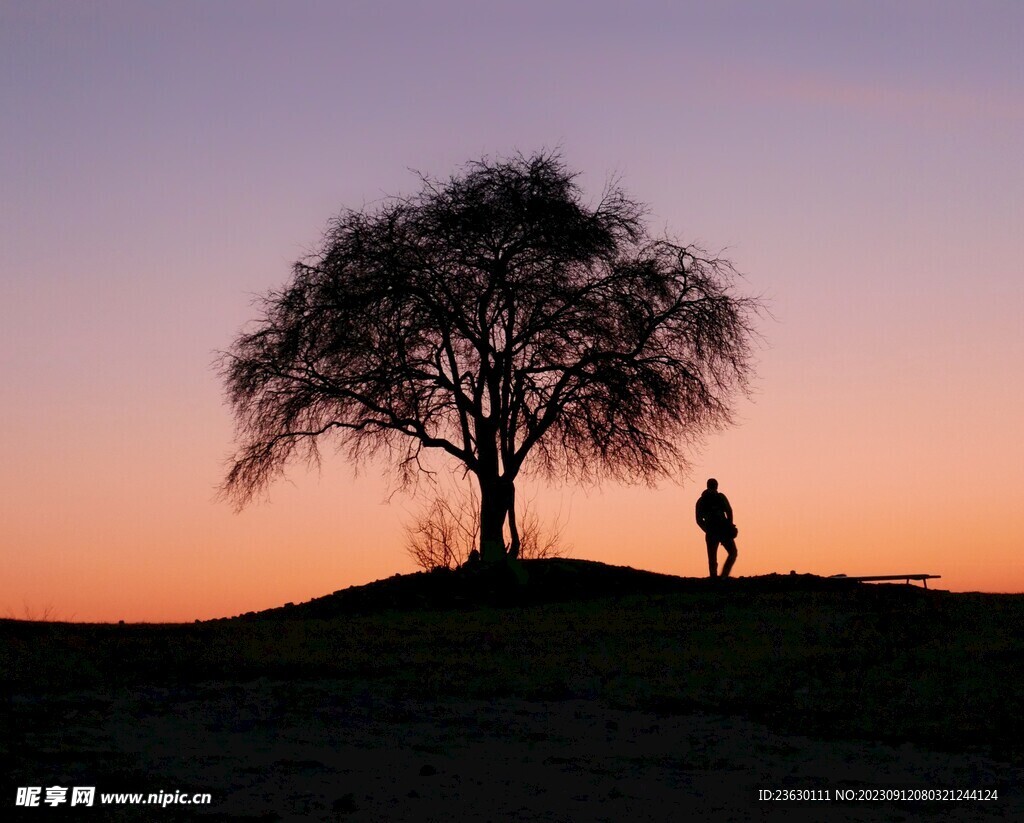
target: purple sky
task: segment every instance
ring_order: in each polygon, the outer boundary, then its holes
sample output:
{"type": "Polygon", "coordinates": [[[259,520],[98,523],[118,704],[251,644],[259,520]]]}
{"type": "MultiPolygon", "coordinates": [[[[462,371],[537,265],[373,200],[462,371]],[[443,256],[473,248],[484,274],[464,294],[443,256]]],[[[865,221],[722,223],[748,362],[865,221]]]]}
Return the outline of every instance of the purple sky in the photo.
{"type": "Polygon", "coordinates": [[[408,567],[401,545],[402,506],[379,507],[386,490],[371,470],[357,483],[340,463],[319,482],[298,468],[264,508],[237,515],[211,498],[231,446],[232,426],[211,361],[253,314],[249,298],[281,283],[336,210],[416,188],[410,167],[444,177],[469,158],[558,147],[595,197],[611,175],[651,208],[653,225],[728,254],[770,304],[755,400],[739,404],[742,425],[712,442],[695,463],[695,485],[577,495],[569,489],[575,554],[687,574],[701,574],[701,547],[684,543],[695,488],[713,471],[746,517],[750,548],[736,571],[856,571],[855,541],[825,564],[818,547],[844,524],[854,540],[887,547],[897,558],[873,557],[868,572],[941,571],[952,587],[1024,590],[1018,555],[1022,543],[1024,300],[1020,243],[1024,213],[1024,6],[1016,2],[866,2],[174,3],[5,2],[0,5],[0,405],[0,563],[0,610],[53,604],[80,618],[213,615],[225,601],[254,608],[301,598],[408,567]],[[274,588],[256,576],[228,593],[210,553],[272,565],[285,534],[304,541],[288,557],[310,573],[274,588]],[[166,579],[161,595],[117,600],[124,569],[166,579]],[[205,581],[202,599],[182,599],[196,584],[176,575],[184,555],[205,581]],[[663,529],[630,545],[638,505],[663,529]],[[977,544],[977,524],[999,521],[970,558],[955,547],[977,544]],[[875,503],[889,513],[862,527],[858,514],[875,503]],[[604,548],[596,536],[618,528],[619,548],[604,548]],[[352,517],[373,529],[344,536],[352,517]],[[1009,584],[997,572],[1015,562],[1018,568],[1009,584]],[[90,595],[71,594],[85,574],[90,595]]]}

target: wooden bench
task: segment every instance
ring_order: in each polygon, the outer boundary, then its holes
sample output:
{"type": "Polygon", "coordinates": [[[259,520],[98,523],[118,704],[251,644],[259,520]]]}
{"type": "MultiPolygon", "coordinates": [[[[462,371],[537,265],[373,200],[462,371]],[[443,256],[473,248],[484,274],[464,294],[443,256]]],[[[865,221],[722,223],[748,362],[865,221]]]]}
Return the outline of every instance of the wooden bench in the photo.
{"type": "Polygon", "coordinates": [[[909,585],[912,580],[921,581],[924,587],[927,588],[927,579],[939,579],[942,575],[922,574],[877,575],[865,576],[848,576],[844,574],[831,575],[832,578],[838,578],[860,582],[890,581],[897,580],[903,580],[909,585]]]}

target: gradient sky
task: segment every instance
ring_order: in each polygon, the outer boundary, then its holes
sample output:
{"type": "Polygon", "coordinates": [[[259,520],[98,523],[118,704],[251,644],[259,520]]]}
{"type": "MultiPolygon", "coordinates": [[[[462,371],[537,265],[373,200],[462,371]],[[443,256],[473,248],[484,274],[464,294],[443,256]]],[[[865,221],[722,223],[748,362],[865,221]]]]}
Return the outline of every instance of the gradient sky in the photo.
{"type": "Polygon", "coordinates": [[[612,174],[651,208],[653,227],[726,253],[747,278],[740,288],[769,299],[754,396],[736,404],[740,425],[707,441],[685,483],[632,488],[530,488],[540,513],[563,518],[573,556],[685,575],[707,573],[702,540],[693,522],[693,504],[709,475],[718,477],[740,524],[738,575],[796,571],[829,574],[936,573],[949,590],[1024,591],[1024,379],[1024,163],[1024,5],[1016,2],[518,2],[165,2],[3,2],[0,24],[0,616],[50,615],[70,620],[192,620],[295,602],[413,568],[402,534],[418,500],[392,491],[383,464],[354,471],[340,457],[326,460],[320,476],[297,465],[264,502],[237,514],[213,498],[232,447],[233,423],[212,363],[254,313],[252,297],[282,283],[337,210],[416,189],[412,168],[444,177],[469,158],[557,147],[595,196],[612,174]]]}

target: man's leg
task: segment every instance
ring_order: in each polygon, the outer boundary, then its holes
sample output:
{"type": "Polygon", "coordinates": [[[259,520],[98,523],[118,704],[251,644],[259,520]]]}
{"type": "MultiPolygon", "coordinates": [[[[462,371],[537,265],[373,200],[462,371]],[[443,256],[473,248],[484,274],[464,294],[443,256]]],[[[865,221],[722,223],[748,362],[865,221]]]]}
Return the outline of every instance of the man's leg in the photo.
{"type": "Polygon", "coordinates": [[[706,535],[706,542],[708,557],[709,571],[709,575],[712,579],[717,577],[717,551],[719,543],[719,539],[710,533],[706,535]]]}
{"type": "Polygon", "coordinates": [[[726,550],[728,555],[722,570],[722,577],[728,577],[735,562],[738,554],[734,539],[730,537],[722,539],[722,545],[726,550]]]}

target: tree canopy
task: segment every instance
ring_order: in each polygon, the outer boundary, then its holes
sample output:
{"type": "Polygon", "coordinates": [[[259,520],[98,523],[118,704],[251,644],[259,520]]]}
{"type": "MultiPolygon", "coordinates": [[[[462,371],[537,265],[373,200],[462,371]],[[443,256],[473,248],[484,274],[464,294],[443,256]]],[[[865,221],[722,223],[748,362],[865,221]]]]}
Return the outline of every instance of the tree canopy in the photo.
{"type": "Polygon", "coordinates": [[[261,299],[262,317],[223,356],[222,371],[238,427],[238,447],[223,489],[240,506],[265,488],[296,457],[318,460],[320,441],[327,437],[357,461],[383,451],[405,481],[417,476],[425,450],[444,454],[475,477],[480,489],[480,551],[485,560],[516,553],[515,481],[523,472],[586,481],[605,479],[648,482],[685,473],[687,449],[706,434],[731,422],[731,402],[748,384],[756,300],[733,293],[733,265],[692,246],[652,237],[644,222],[645,208],[612,183],[594,204],[586,204],[576,176],[556,153],[471,162],[446,181],[421,176],[421,191],[362,210],[346,210],[330,222],[316,252],[294,264],[291,283],[261,299]]]}

